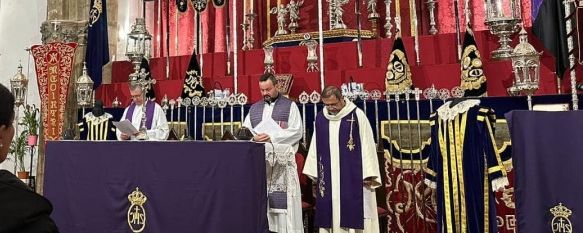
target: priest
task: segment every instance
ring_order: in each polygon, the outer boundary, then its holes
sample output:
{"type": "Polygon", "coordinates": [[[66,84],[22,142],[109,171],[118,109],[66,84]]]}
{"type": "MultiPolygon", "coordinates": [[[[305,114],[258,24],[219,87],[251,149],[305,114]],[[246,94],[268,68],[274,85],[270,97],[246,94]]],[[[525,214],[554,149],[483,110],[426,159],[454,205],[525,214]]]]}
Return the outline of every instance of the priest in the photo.
{"type": "MultiPolygon", "coordinates": [[[[143,88],[138,82],[130,82],[130,92],[133,103],[125,109],[121,119],[122,120],[126,119],[130,121],[135,128],[139,130],[144,126],[146,127],[146,132],[148,140],[166,140],[169,135],[169,128],[166,115],[160,105],[150,100],[146,100],[143,90],[143,88]]],[[[136,137],[139,133],[135,135],[128,135],[122,132],[118,129],[116,133],[118,140],[131,140],[136,139],[136,137]]]]}
{"type": "Polygon", "coordinates": [[[272,158],[286,156],[285,163],[269,161],[268,166],[268,195],[269,207],[268,216],[269,228],[270,232],[287,233],[303,233],[301,198],[301,193],[295,160],[295,156],[302,134],[302,124],[300,112],[296,104],[281,94],[277,88],[277,80],[273,75],[268,73],[261,76],[259,80],[259,86],[263,99],[252,105],[244,121],[243,126],[251,130],[254,135],[253,141],[272,144],[277,144],[271,146],[266,144],[266,152],[273,151],[277,156],[270,155],[272,158]]]}
{"type": "Polygon", "coordinates": [[[322,92],[322,98],[325,108],[317,114],[316,125],[303,172],[316,181],[316,202],[315,225],[320,229],[319,233],[368,233],[379,232],[379,227],[375,191],[381,184],[381,178],[372,129],[364,112],[356,107],[352,102],[342,96],[341,90],[335,86],[327,86],[322,92]]]}

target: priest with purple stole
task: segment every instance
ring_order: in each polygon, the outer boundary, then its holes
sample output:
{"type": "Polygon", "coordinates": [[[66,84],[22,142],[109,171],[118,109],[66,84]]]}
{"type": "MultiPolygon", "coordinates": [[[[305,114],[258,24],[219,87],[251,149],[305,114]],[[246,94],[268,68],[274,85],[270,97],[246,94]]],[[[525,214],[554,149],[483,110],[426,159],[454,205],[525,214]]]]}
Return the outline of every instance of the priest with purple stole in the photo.
{"type": "MultiPolygon", "coordinates": [[[[134,82],[130,82],[130,92],[133,102],[125,109],[121,119],[122,120],[126,119],[130,121],[135,128],[139,130],[142,126],[142,124],[145,124],[147,136],[149,140],[166,140],[169,135],[169,128],[166,115],[160,105],[150,100],[145,100],[142,86],[139,84],[134,82]],[[146,117],[143,119],[144,112],[146,117]]],[[[118,130],[116,132],[118,140],[135,140],[137,135],[127,135],[118,130]]]]}
{"type": "Polygon", "coordinates": [[[279,166],[275,166],[267,172],[272,174],[268,176],[268,187],[268,196],[269,206],[268,215],[269,229],[271,232],[286,233],[303,233],[302,211],[301,204],[301,193],[295,160],[295,154],[298,148],[299,142],[302,136],[302,122],[300,113],[298,107],[294,102],[280,94],[276,87],[277,79],[271,74],[263,74],[259,80],[259,86],[263,99],[253,104],[244,120],[243,126],[251,130],[254,136],[253,141],[258,142],[266,143],[266,150],[271,149],[279,156],[284,155],[288,155],[285,165],[279,166]],[[276,169],[283,169],[283,173],[275,172],[276,169]],[[283,151],[277,151],[281,147],[288,148],[283,151]],[[276,146],[270,146],[271,142],[276,146]],[[266,125],[271,125],[268,127],[263,127],[266,125]]]}
{"type": "Polygon", "coordinates": [[[317,114],[314,134],[313,134],[303,172],[314,180],[316,188],[315,226],[319,228],[319,233],[368,233],[379,232],[379,227],[375,191],[381,184],[381,178],[372,129],[365,113],[354,105],[350,100],[343,98],[340,88],[333,86],[328,86],[322,92],[322,98],[325,108],[317,114]]]}

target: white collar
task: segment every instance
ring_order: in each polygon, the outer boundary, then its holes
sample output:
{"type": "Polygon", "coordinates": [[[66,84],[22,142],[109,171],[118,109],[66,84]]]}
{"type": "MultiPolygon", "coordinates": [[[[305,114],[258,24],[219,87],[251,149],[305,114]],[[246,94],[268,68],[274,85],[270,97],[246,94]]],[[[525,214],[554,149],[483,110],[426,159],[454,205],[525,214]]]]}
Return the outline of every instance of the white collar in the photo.
{"type": "Polygon", "coordinates": [[[440,107],[437,110],[438,115],[441,120],[454,120],[456,116],[469,110],[470,108],[480,104],[480,100],[478,99],[468,99],[462,101],[458,103],[452,107],[450,107],[450,105],[452,101],[448,101],[446,102],[440,107]]]}
{"type": "Polygon", "coordinates": [[[327,108],[324,107],[323,111],[324,115],[328,120],[332,121],[336,121],[340,120],[346,116],[353,111],[356,107],[356,105],[346,98],[344,98],[345,105],[336,115],[332,115],[328,112],[327,108]]]}

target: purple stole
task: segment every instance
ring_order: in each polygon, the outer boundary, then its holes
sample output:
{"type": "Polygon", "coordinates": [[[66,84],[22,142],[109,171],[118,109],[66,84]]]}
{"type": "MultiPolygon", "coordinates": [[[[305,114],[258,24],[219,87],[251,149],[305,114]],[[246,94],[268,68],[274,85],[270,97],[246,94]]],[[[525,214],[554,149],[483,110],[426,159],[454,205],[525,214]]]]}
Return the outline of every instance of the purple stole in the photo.
{"type": "MultiPolygon", "coordinates": [[[[286,129],[288,123],[292,101],[285,97],[283,97],[280,93],[275,103],[275,105],[272,114],[272,118],[275,122],[279,124],[282,129],[286,129]]],[[[261,100],[251,106],[249,114],[252,127],[255,127],[262,121],[264,105],[267,104],[262,100],[261,100]]]]}
{"type": "Polygon", "coordinates": [[[329,120],[320,112],[316,118],[316,132],[318,171],[318,178],[316,186],[316,203],[315,226],[322,228],[332,228],[332,198],[330,152],[330,136],[333,136],[332,140],[339,140],[340,184],[340,226],[345,228],[360,229],[364,229],[363,189],[362,155],[358,121],[355,109],[341,120],[340,128],[338,137],[329,134],[329,120]],[[354,118],[352,133],[354,144],[356,145],[353,151],[349,150],[346,145],[349,140],[351,123],[352,118],[354,118]],[[324,189],[323,196],[319,190],[324,189]]]}
{"type": "MultiPolygon", "coordinates": [[[[149,131],[150,130],[152,125],[154,112],[155,108],[155,103],[151,101],[147,100],[149,101],[145,102],[146,110],[146,127],[149,131]]],[[[126,119],[132,122],[132,118],[135,108],[135,103],[132,103],[128,108],[128,110],[126,114],[126,119]]]]}

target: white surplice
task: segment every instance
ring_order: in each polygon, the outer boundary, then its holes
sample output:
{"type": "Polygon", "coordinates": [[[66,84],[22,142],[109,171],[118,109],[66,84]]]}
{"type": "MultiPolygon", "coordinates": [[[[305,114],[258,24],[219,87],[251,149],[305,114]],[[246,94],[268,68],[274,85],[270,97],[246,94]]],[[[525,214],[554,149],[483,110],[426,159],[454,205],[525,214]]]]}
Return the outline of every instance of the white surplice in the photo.
{"type": "MultiPolygon", "coordinates": [[[[345,98],[346,106],[336,115],[330,115],[325,107],[324,110],[324,115],[329,121],[329,133],[330,137],[329,141],[330,149],[330,166],[332,197],[332,228],[328,229],[320,228],[319,233],[379,233],[379,226],[375,192],[375,188],[380,187],[381,181],[376,149],[372,129],[368,120],[364,112],[356,107],[352,102],[345,98]],[[371,187],[363,186],[364,230],[344,228],[340,227],[340,190],[340,151],[339,146],[345,146],[347,142],[339,142],[340,129],[341,119],[351,113],[355,108],[358,122],[362,157],[362,179],[373,178],[374,183],[371,187]]],[[[303,172],[314,180],[318,179],[318,167],[315,131],[312,138],[308,155],[303,172]]]]}
{"type": "MultiPolygon", "coordinates": [[[[161,107],[157,103],[153,102],[149,102],[148,104],[155,104],[154,114],[152,120],[152,125],[151,129],[147,130],[147,133],[149,140],[166,140],[169,135],[169,128],[167,120],[166,115],[161,107]]],[[[131,118],[132,125],[138,130],[141,128],[141,124],[143,112],[143,105],[136,105],[133,114],[131,118]]],[[[124,111],[124,112],[120,120],[126,119],[127,112],[129,108],[128,106],[124,111]]],[[[118,140],[121,140],[121,132],[117,129],[116,133],[118,140]]],[[[130,137],[133,141],[134,136],[130,137]]]]}
{"type": "MultiPolygon", "coordinates": [[[[280,183],[285,180],[287,183],[286,187],[287,191],[287,210],[281,210],[269,209],[268,214],[269,230],[273,232],[284,233],[303,233],[303,228],[301,202],[301,192],[295,159],[295,154],[298,148],[300,139],[302,138],[302,122],[300,113],[296,104],[292,102],[290,107],[290,111],[286,129],[279,130],[277,134],[269,134],[271,141],[275,147],[276,157],[280,157],[280,161],[286,160],[287,163],[285,176],[276,177],[275,183],[280,183]],[[285,149],[285,145],[290,147],[285,149]]],[[[269,104],[264,104],[262,120],[272,120],[272,113],[276,102],[269,104]]],[[[245,118],[243,126],[253,130],[250,119],[250,113],[245,118]]],[[[266,153],[272,150],[270,143],[266,143],[266,153]]],[[[266,159],[269,167],[270,156],[269,155],[266,159]]],[[[270,174],[268,174],[267,179],[271,179],[270,174]]]]}
{"type": "Polygon", "coordinates": [[[284,233],[303,233],[303,229],[301,199],[301,192],[295,159],[295,150],[291,145],[265,143],[267,174],[267,192],[281,191],[286,192],[287,202],[287,209],[273,209],[268,207],[268,214],[269,230],[273,232],[284,233]]]}

